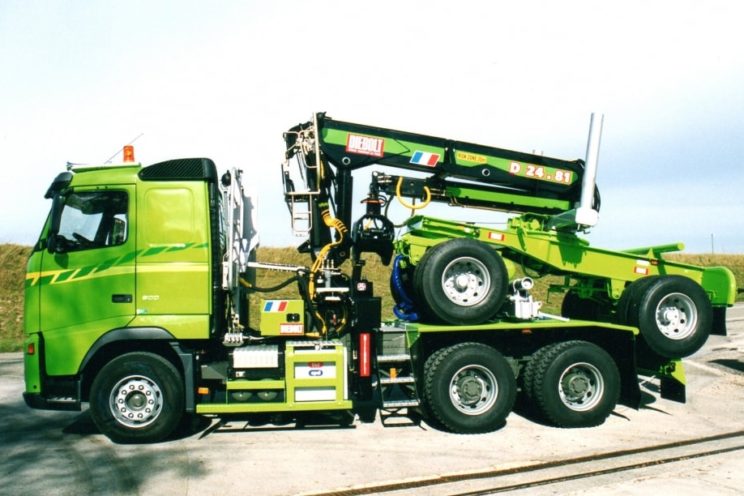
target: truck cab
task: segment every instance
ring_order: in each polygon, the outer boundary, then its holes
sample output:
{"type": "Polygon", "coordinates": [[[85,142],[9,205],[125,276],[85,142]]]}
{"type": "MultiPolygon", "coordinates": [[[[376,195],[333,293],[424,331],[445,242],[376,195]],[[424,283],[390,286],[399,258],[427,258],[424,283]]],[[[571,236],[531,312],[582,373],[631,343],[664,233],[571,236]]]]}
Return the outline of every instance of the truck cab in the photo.
{"type": "Polygon", "coordinates": [[[51,212],[29,260],[25,290],[26,367],[28,387],[25,396],[30,405],[55,403],[60,407],[78,408],[78,402],[85,399],[91,384],[91,373],[103,358],[125,343],[130,347],[138,342],[143,349],[160,349],[177,356],[179,352],[169,343],[207,339],[223,324],[220,317],[224,312],[224,296],[214,289],[221,285],[221,260],[224,249],[217,172],[214,163],[206,159],[190,159],[165,162],[144,168],[139,164],[83,168],[64,172],[56,178],[45,197],[52,200],[51,212]]]}

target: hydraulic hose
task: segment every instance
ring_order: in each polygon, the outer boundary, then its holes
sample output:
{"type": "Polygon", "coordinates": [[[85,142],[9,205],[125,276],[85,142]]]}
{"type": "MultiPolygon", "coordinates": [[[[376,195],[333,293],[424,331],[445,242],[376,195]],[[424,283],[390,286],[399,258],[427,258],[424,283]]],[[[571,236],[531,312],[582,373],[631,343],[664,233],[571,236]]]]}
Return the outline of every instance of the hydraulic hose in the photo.
{"type": "Polygon", "coordinates": [[[401,190],[403,182],[403,178],[404,177],[400,176],[396,185],[396,197],[401,204],[405,207],[413,211],[422,209],[429,205],[431,201],[431,192],[428,186],[424,186],[425,197],[423,203],[417,205],[413,203],[410,203],[404,200],[401,194],[401,190]]]}
{"type": "Polygon", "coordinates": [[[399,301],[393,308],[394,313],[398,319],[414,322],[419,320],[419,316],[415,309],[415,303],[407,293],[403,284],[400,263],[404,257],[398,254],[394,260],[391,276],[392,288],[399,301]]]}

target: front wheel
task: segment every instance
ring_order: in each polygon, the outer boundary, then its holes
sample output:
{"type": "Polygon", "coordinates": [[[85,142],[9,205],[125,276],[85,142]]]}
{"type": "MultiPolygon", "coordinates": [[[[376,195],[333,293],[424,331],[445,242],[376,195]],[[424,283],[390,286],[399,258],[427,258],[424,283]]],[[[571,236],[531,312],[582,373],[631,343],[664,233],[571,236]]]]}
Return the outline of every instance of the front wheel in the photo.
{"type": "Polygon", "coordinates": [[[429,357],[424,367],[425,387],[425,403],[437,422],[451,431],[459,433],[479,433],[492,431],[502,427],[514,404],[516,393],[516,383],[512,369],[501,354],[489,346],[478,343],[463,343],[441,350],[429,357]]]}
{"type": "Polygon", "coordinates": [[[620,388],[620,377],[618,369],[612,357],[600,347],[586,341],[569,341],[548,346],[537,354],[532,365],[533,373],[530,396],[539,412],[549,422],[560,427],[586,427],[598,425],[604,422],[614,408],[619,398],[620,388]]]}
{"type": "Polygon", "coordinates": [[[90,395],[90,410],[93,421],[100,430],[114,442],[125,443],[144,443],[160,441],[173,432],[179,424],[184,412],[184,390],[181,375],[174,365],[159,355],[143,352],[123,354],[103,367],[96,377],[92,385],[90,395]]]}

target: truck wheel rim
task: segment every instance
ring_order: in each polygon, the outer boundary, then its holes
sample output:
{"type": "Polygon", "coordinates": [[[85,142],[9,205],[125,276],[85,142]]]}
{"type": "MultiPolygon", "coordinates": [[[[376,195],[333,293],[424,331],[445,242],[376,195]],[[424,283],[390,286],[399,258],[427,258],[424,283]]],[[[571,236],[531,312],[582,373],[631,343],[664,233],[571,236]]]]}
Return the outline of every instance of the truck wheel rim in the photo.
{"type": "Polygon", "coordinates": [[[119,381],[111,391],[110,400],[110,410],[116,420],[121,424],[129,428],[142,428],[154,422],[162,411],[163,401],[163,396],[157,384],[149,378],[142,376],[129,376],[119,381]]]}
{"type": "Polygon", "coordinates": [[[590,410],[596,406],[601,400],[604,392],[604,382],[603,377],[599,370],[593,365],[589,363],[582,362],[573,364],[565,369],[560,378],[559,383],[559,396],[564,405],[572,410],[581,412],[590,410]]]}
{"type": "Polygon", "coordinates": [[[491,282],[488,269],[484,263],[474,257],[460,257],[451,261],[443,270],[441,283],[443,292],[448,299],[459,306],[467,307],[476,305],[485,299],[490,289],[491,282]]]}
{"type": "Polygon", "coordinates": [[[494,374],[488,369],[479,365],[470,365],[460,369],[454,374],[449,387],[449,393],[451,402],[458,411],[468,415],[479,415],[489,410],[495,402],[498,395],[498,385],[494,374]]]}
{"type": "Polygon", "coordinates": [[[665,337],[674,340],[681,340],[686,338],[693,334],[697,325],[698,317],[697,307],[689,296],[681,293],[671,293],[663,298],[659,303],[655,313],[656,323],[659,330],[665,337]]]}

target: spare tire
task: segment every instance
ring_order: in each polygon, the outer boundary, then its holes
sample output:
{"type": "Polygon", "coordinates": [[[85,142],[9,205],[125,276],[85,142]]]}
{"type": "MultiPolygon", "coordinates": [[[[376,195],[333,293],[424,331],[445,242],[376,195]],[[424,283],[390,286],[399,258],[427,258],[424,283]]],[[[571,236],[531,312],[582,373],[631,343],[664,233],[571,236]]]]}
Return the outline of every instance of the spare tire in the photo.
{"type": "Polygon", "coordinates": [[[627,300],[627,323],[639,328],[643,341],[651,350],[664,357],[671,358],[683,358],[696,352],[704,345],[712,328],[713,318],[712,306],[707,294],[701,286],[691,279],[681,276],[661,276],[639,281],[627,300]]]}
{"type": "Polygon", "coordinates": [[[496,251],[484,243],[470,239],[454,239],[439,244],[424,255],[416,268],[414,279],[414,286],[419,299],[426,309],[425,315],[434,320],[456,325],[471,325],[483,323],[492,318],[502,306],[507,292],[508,275],[504,262],[496,251]]]}

